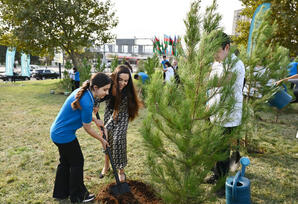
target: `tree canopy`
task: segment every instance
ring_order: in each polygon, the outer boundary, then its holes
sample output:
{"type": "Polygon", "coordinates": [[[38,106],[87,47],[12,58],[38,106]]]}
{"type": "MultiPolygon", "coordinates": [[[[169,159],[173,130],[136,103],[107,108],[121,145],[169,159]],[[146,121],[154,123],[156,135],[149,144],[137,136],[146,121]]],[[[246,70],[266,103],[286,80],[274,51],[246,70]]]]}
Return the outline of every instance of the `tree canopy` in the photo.
{"type": "MultiPolygon", "coordinates": [[[[297,28],[298,21],[297,12],[297,0],[282,0],[284,1],[276,0],[241,0],[246,7],[242,10],[241,15],[246,16],[251,19],[253,15],[256,8],[263,3],[267,2],[271,4],[271,10],[272,10],[270,18],[270,23],[273,24],[275,20],[279,28],[272,37],[273,42],[277,45],[277,43],[290,50],[290,54],[293,56],[297,56],[298,53],[297,48],[297,41],[298,37],[297,28]]],[[[244,45],[246,48],[249,33],[250,23],[251,22],[239,21],[238,26],[236,31],[240,33],[234,40],[237,44],[244,45]]]]}
{"type": "Polygon", "coordinates": [[[7,30],[3,32],[2,39],[5,43],[22,48],[28,52],[59,48],[65,51],[71,58],[75,66],[79,65],[77,55],[82,48],[90,46],[94,44],[105,43],[114,38],[110,30],[117,25],[118,20],[112,7],[110,0],[104,2],[95,0],[82,0],[78,1],[72,0],[29,0],[25,1],[9,0],[0,0],[1,21],[4,22],[1,30],[7,30]],[[17,39],[17,44],[15,40],[10,39],[17,39]]]}

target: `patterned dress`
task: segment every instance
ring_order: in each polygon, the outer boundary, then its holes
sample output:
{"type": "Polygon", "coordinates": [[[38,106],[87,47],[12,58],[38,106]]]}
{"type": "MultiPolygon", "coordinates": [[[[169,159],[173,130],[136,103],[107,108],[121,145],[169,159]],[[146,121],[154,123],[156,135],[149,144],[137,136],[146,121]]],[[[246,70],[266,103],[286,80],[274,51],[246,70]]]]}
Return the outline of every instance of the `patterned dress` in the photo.
{"type": "Polygon", "coordinates": [[[126,96],[122,96],[120,105],[119,110],[118,117],[116,121],[113,118],[113,110],[114,112],[113,106],[111,103],[111,99],[107,99],[106,102],[106,107],[104,117],[104,123],[106,126],[108,134],[108,141],[110,146],[111,152],[115,167],[118,169],[123,169],[127,164],[127,132],[129,115],[128,112],[128,97],[126,96]]]}

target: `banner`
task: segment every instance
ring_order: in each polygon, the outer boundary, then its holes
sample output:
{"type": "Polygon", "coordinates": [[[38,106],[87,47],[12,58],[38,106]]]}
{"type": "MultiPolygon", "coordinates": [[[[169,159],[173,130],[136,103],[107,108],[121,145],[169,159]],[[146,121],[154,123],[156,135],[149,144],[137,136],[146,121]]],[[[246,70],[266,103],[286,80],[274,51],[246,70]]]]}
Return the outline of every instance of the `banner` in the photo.
{"type": "Polygon", "coordinates": [[[28,55],[24,53],[22,53],[21,58],[21,75],[24,76],[30,77],[30,57],[29,53],[28,55]]]}
{"type": "Polygon", "coordinates": [[[6,76],[13,76],[14,63],[15,57],[16,48],[9,47],[7,48],[6,57],[6,63],[5,72],[6,76]]]}
{"type": "Polygon", "coordinates": [[[248,55],[250,56],[254,45],[252,41],[252,35],[254,30],[258,29],[259,26],[261,22],[255,22],[255,19],[257,15],[264,15],[267,10],[270,9],[271,4],[269,3],[264,3],[260,5],[259,5],[255,11],[251,22],[249,34],[247,50],[248,55]]]}

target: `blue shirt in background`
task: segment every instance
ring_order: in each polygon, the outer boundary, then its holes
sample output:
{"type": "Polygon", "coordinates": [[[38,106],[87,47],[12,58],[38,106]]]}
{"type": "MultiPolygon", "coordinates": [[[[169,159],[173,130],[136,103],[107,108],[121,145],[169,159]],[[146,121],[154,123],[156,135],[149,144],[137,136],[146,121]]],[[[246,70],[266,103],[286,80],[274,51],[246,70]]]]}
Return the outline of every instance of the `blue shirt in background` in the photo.
{"type": "Polygon", "coordinates": [[[162,63],[164,70],[166,68],[165,63],[169,61],[168,60],[164,60],[160,63],[162,63]]]}
{"type": "Polygon", "coordinates": [[[85,91],[83,95],[79,101],[82,109],[72,110],[71,103],[75,100],[75,96],[80,89],[78,88],[67,98],[62,107],[51,127],[50,132],[51,138],[53,142],[58,143],[68,143],[72,141],[76,138],[75,134],[77,130],[83,126],[83,123],[90,123],[92,120],[92,114],[94,102],[94,99],[92,94],[89,90],[85,91]]]}
{"type": "Polygon", "coordinates": [[[145,81],[149,79],[148,75],[147,74],[143,72],[139,72],[138,74],[140,78],[141,76],[142,82],[144,85],[145,81]]]}
{"type": "Polygon", "coordinates": [[[79,72],[77,70],[74,75],[75,75],[74,78],[75,81],[80,81],[79,72]]]}
{"type": "Polygon", "coordinates": [[[289,71],[289,76],[292,76],[298,74],[297,67],[298,63],[296,62],[292,62],[289,64],[288,73],[289,71]]]}

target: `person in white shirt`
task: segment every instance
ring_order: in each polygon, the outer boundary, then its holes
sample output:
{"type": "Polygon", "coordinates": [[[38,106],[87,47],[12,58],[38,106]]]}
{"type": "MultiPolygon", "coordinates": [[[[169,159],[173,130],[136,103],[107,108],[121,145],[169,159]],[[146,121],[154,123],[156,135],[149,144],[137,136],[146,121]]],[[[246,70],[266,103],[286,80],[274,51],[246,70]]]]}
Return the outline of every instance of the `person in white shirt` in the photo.
{"type": "MultiPolygon", "coordinates": [[[[219,115],[215,115],[210,117],[210,121],[221,126],[225,128],[224,135],[231,134],[234,128],[241,125],[242,116],[243,96],[242,92],[243,88],[245,73],[245,68],[243,62],[237,58],[235,54],[232,54],[232,59],[235,63],[231,70],[228,71],[236,74],[236,79],[232,87],[233,91],[233,96],[235,100],[235,104],[232,109],[228,114],[224,114],[223,117],[219,117],[219,115]]],[[[221,31],[220,34],[223,39],[221,46],[216,54],[215,58],[215,62],[213,63],[209,78],[211,79],[216,76],[220,78],[224,75],[225,70],[222,63],[228,55],[230,50],[230,40],[229,36],[221,31]]],[[[229,148],[222,152],[228,156],[224,161],[218,161],[215,166],[213,171],[214,175],[207,180],[207,183],[212,183],[216,182],[220,178],[224,177],[228,174],[230,163],[230,158],[229,160],[230,152],[230,148],[229,148]]],[[[220,87],[217,87],[210,90],[209,94],[217,90],[217,93],[208,101],[207,106],[211,106],[220,103],[221,101],[220,87]]],[[[238,154],[236,160],[240,161],[240,155],[237,150],[238,154]]]]}
{"type": "Polygon", "coordinates": [[[165,65],[167,67],[164,69],[165,75],[165,80],[168,84],[170,82],[173,77],[174,79],[174,70],[171,64],[167,61],[166,63],[165,61],[165,65]]]}

